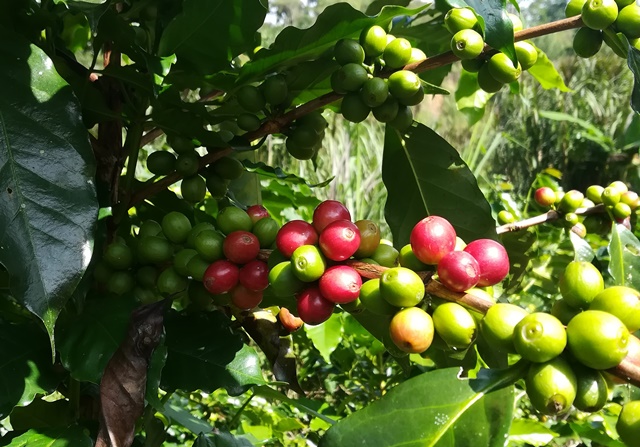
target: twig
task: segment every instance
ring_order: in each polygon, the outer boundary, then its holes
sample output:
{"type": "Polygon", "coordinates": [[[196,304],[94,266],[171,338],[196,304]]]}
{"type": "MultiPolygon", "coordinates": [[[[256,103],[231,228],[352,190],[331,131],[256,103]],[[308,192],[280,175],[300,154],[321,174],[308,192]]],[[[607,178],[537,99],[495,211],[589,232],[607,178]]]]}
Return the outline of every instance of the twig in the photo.
{"type": "MultiPolygon", "coordinates": [[[[510,223],[499,226],[496,230],[497,234],[501,234],[518,231],[534,226],[549,222],[555,221],[561,218],[563,214],[555,210],[551,210],[546,213],[539,215],[517,222],[510,223]]],[[[593,207],[585,208],[580,208],[575,211],[575,214],[582,215],[586,215],[605,212],[604,205],[600,204],[593,207]]]]}

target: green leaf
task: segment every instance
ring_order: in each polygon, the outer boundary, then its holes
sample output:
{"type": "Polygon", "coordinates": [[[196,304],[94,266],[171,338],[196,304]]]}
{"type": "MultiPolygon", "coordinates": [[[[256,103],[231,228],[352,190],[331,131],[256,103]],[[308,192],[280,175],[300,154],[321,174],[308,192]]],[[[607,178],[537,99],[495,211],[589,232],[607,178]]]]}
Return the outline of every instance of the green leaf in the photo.
{"type": "Polygon", "coordinates": [[[212,431],[213,427],[206,422],[196,417],[183,407],[167,403],[159,406],[154,405],[154,407],[161,413],[172,420],[179,423],[183,427],[189,430],[194,434],[207,433],[212,431]]]}
{"type": "Polygon", "coordinates": [[[206,392],[211,392],[224,386],[231,395],[239,395],[255,384],[263,385],[267,383],[262,375],[258,355],[254,349],[244,344],[240,335],[232,332],[229,319],[220,312],[193,314],[188,315],[170,312],[165,319],[166,343],[168,350],[167,360],[162,375],[162,388],[167,389],[181,389],[187,391],[193,391],[200,389],[206,392]]]}
{"type": "Polygon", "coordinates": [[[530,419],[516,419],[512,422],[509,434],[509,439],[510,443],[524,443],[536,447],[546,446],[555,438],[559,436],[557,433],[550,429],[542,423],[536,420],[530,419]]]}
{"type": "Polygon", "coordinates": [[[106,299],[96,299],[87,301],[84,310],[81,314],[71,316],[63,315],[57,328],[56,335],[59,341],[59,348],[61,360],[66,369],[70,371],[73,378],[79,381],[86,381],[98,383],[109,360],[124,338],[128,326],[131,313],[136,305],[133,301],[123,298],[114,300],[106,299]]]}
{"type": "Polygon", "coordinates": [[[482,18],[484,23],[482,25],[484,30],[485,42],[490,46],[506,54],[515,63],[517,62],[514,44],[514,33],[512,23],[507,14],[505,0],[466,0],[468,5],[472,7],[482,18]]]}
{"type": "Polygon", "coordinates": [[[39,430],[30,430],[15,438],[6,447],[93,447],[93,442],[89,435],[88,430],[76,425],[70,427],[39,430]]]}
{"type": "Polygon", "coordinates": [[[492,217],[490,206],[479,188],[475,178],[456,150],[433,130],[417,122],[403,137],[387,125],[383,160],[382,177],[388,192],[388,197],[385,209],[385,216],[393,234],[395,246],[400,247],[409,243],[409,236],[414,225],[428,215],[439,215],[449,220],[460,237],[467,241],[483,238],[496,238],[495,223],[492,217]]]}
{"type": "Polygon", "coordinates": [[[556,88],[564,92],[570,92],[571,90],[565,84],[563,79],[558,72],[553,63],[543,51],[538,48],[538,58],[535,64],[527,70],[540,84],[545,89],[556,88]]]}
{"type": "Polygon", "coordinates": [[[591,444],[606,447],[625,447],[629,445],[617,440],[612,439],[602,425],[598,427],[591,426],[591,424],[583,423],[580,424],[576,423],[569,423],[571,429],[582,439],[588,439],[596,442],[591,444]]]}
{"type": "Polygon", "coordinates": [[[37,394],[47,394],[54,390],[60,380],[52,370],[49,344],[45,333],[35,323],[11,324],[0,320],[0,420],[9,415],[14,407],[28,405],[37,394]]]}
{"type": "Polygon", "coordinates": [[[631,105],[633,109],[636,113],[640,113],[640,50],[634,47],[629,46],[628,55],[628,60],[627,58],[628,65],[632,72],[634,76],[634,84],[631,99],[631,105]]]}
{"type": "Polygon", "coordinates": [[[319,408],[323,405],[323,403],[314,401],[304,398],[293,399],[278,391],[268,386],[258,386],[253,389],[254,394],[257,396],[261,396],[267,399],[276,400],[286,403],[301,411],[312,415],[330,425],[334,425],[335,421],[311,408],[309,404],[312,404],[319,408]]]}
{"type": "Polygon", "coordinates": [[[595,253],[592,249],[588,242],[576,234],[572,231],[569,232],[571,242],[574,250],[574,261],[580,261],[591,262],[595,257],[595,253]]]}
{"type": "Polygon", "coordinates": [[[312,342],[314,346],[320,353],[327,363],[331,363],[330,358],[331,353],[335,350],[342,340],[342,322],[341,315],[333,313],[328,320],[321,324],[313,326],[307,325],[304,326],[305,332],[312,342]]]}
{"type": "Polygon", "coordinates": [[[611,239],[608,248],[610,256],[609,268],[609,272],[613,278],[616,285],[631,287],[640,291],[640,242],[633,233],[621,224],[617,224],[612,227],[611,239]]]}
{"type": "Polygon", "coordinates": [[[378,447],[410,447],[437,446],[442,447],[503,446],[513,414],[514,392],[512,385],[523,371],[519,366],[511,370],[497,372],[482,370],[477,379],[467,380],[458,378],[459,368],[438,369],[415,377],[395,387],[379,400],[341,420],[331,427],[320,442],[320,447],[360,445],[370,445],[378,447]]]}
{"type": "Polygon", "coordinates": [[[290,26],[281,31],[272,46],[257,53],[256,59],[245,64],[240,71],[239,84],[262,78],[267,74],[288,67],[294,66],[301,62],[317,58],[326,51],[331,49],[337,40],[344,38],[358,38],[362,29],[372,25],[379,25],[386,27],[394,17],[401,15],[414,15],[425,8],[409,9],[396,6],[387,6],[376,17],[369,17],[346,3],[341,2],[327,7],[318,17],[314,25],[306,29],[300,29],[290,26]]]}
{"type": "Polygon", "coordinates": [[[16,34],[8,34],[0,29],[0,57],[3,61],[3,69],[0,73],[0,221],[0,261],[13,277],[11,292],[23,305],[42,320],[49,334],[53,353],[55,349],[53,335],[55,323],[60,311],[77,286],[89,263],[93,248],[93,234],[98,208],[93,178],[95,169],[93,157],[86,130],[81,122],[79,106],[68,85],[54,70],[52,61],[37,47],[23,40],[16,34]]]}
{"type": "Polygon", "coordinates": [[[36,428],[40,429],[44,428],[61,427],[65,427],[73,422],[73,412],[69,401],[65,399],[50,402],[40,399],[36,399],[32,403],[25,407],[18,407],[13,410],[10,417],[11,426],[16,431],[36,428]]]}
{"type": "Polygon", "coordinates": [[[458,87],[455,93],[456,104],[459,111],[466,115],[470,126],[477,123],[484,115],[487,104],[492,95],[479,88],[477,78],[477,74],[468,72],[462,69],[458,83],[458,87]]]}
{"type": "Polygon", "coordinates": [[[564,122],[569,122],[580,126],[585,132],[581,132],[581,136],[601,146],[606,150],[610,151],[614,151],[614,143],[611,138],[604,133],[596,126],[587,121],[562,112],[548,111],[542,110],[538,112],[541,117],[555,121],[564,122]]]}
{"type": "Polygon", "coordinates": [[[253,447],[253,444],[243,437],[235,437],[227,432],[222,432],[209,435],[201,434],[196,440],[193,445],[193,447],[253,447]]]}
{"type": "Polygon", "coordinates": [[[375,0],[370,3],[365,12],[365,14],[370,16],[378,14],[383,8],[388,5],[402,6],[407,7],[412,0],[375,0]]]}
{"type": "Polygon", "coordinates": [[[260,0],[242,0],[238,1],[218,0],[184,0],[183,11],[168,24],[160,40],[158,53],[163,57],[175,53],[178,58],[178,64],[205,74],[212,73],[229,68],[229,63],[232,58],[256,46],[255,33],[263,23],[267,11],[260,0]]]}
{"type": "Polygon", "coordinates": [[[310,184],[304,179],[294,174],[286,173],[279,167],[271,167],[262,162],[254,162],[246,159],[242,161],[245,167],[251,172],[253,172],[265,177],[274,178],[287,183],[298,184],[304,184],[312,188],[317,187],[325,187],[335,178],[333,177],[316,184],[310,184]]]}

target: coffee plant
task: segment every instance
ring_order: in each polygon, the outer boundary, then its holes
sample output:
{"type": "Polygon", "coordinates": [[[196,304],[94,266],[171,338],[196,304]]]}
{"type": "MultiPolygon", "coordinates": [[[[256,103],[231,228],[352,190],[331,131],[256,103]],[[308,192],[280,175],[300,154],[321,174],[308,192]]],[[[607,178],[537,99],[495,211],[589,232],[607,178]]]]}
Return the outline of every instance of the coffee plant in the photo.
{"type": "Polygon", "coordinates": [[[482,191],[473,173],[446,139],[413,118],[426,95],[449,95],[445,78],[453,63],[462,62],[459,95],[488,99],[505,86],[515,93],[525,71],[545,87],[568,90],[550,58],[533,41],[543,35],[574,32],[573,48],[579,57],[594,57],[604,43],[627,62],[636,82],[629,102],[640,113],[640,7],[632,0],[569,0],[565,19],[524,28],[516,2],[467,0],[411,5],[409,0],[374,0],[364,13],[341,1],[325,7],[308,28],[286,27],[264,48],[260,38],[270,7],[267,0],[15,0],[0,2],[0,385],[0,445],[73,447],[311,445],[324,446],[637,446],[640,434],[640,245],[637,222],[638,194],[623,180],[564,192],[553,169],[540,172],[523,203],[482,191]],[[386,223],[352,218],[354,212],[338,200],[318,201],[313,194],[332,180],[316,184],[256,158],[277,138],[284,156],[315,165],[332,131],[329,124],[337,113],[352,124],[374,119],[385,127],[381,180],[388,194],[386,203],[369,203],[371,209],[384,208],[386,223]],[[265,421],[263,433],[252,429],[251,418],[265,421]],[[525,280],[550,271],[539,286],[525,280]]]}

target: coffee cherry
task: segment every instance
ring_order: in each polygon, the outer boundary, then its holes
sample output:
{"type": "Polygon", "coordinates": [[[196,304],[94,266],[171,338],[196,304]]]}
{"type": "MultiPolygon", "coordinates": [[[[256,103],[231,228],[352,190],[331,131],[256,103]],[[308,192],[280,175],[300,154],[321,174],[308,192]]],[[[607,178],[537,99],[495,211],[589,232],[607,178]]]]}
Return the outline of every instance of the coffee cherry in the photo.
{"type": "Polygon", "coordinates": [[[423,281],[414,271],[403,267],[392,267],[383,272],[380,278],[380,289],[382,298],[392,305],[398,307],[408,307],[417,305],[424,298],[425,288],[423,281]]]}
{"type": "Polygon", "coordinates": [[[565,15],[567,18],[576,16],[582,13],[582,9],[587,0],[569,0],[565,8],[565,15]]]}
{"type": "Polygon", "coordinates": [[[627,354],[628,348],[629,332],[623,323],[616,317],[608,313],[597,310],[587,310],[575,316],[567,326],[568,345],[572,353],[580,362],[589,367],[597,370],[612,368],[618,365],[627,354]]]}
{"type": "Polygon", "coordinates": [[[383,52],[387,44],[387,35],[384,29],[377,25],[364,29],[361,33],[359,42],[364,50],[366,56],[373,58],[381,55],[383,52]]]}
{"type": "Polygon", "coordinates": [[[148,155],[147,161],[147,169],[152,173],[156,175],[167,175],[175,170],[176,162],[176,157],[172,153],[165,151],[156,151],[148,155]]]}
{"type": "Polygon", "coordinates": [[[552,188],[548,187],[541,187],[536,190],[534,196],[535,201],[542,207],[548,207],[552,205],[556,202],[557,197],[555,192],[552,188]]]}
{"type": "Polygon", "coordinates": [[[291,138],[287,138],[285,146],[288,154],[294,158],[301,161],[308,160],[312,159],[316,153],[315,146],[307,146],[297,145],[291,138]]]}
{"type": "Polygon", "coordinates": [[[400,107],[398,101],[390,93],[383,104],[374,108],[373,109],[373,114],[376,120],[380,122],[386,123],[390,123],[394,121],[397,117],[399,112],[400,107]]]}
{"type": "Polygon", "coordinates": [[[335,221],[342,220],[351,220],[351,216],[349,211],[341,202],[334,200],[325,200],[318,205],[314,210],[312,222],[315,229],[318,233],[322,232],[326,226],[335,221]]]}
{"type": "Polygon", "coordinates": [[[206,175],[206,187],[210,194],[212,198],[217,199],[221,199],[226,195],[228,188],[229,181],[221,178],[220,176],[207,172],[206,175]]]}
{"type": "Polygon", "coordinates": [[[480,277],[478,281],[478,285],[483,287],[495,285],[503,280],[509,272],[509,260],[507,252],[501,244],[490,239],[479,239],[472,242],[465,247],[464,251],[472,255],[476,260],[480,268],[480,277]]]}
{"type": "Polygon", "coordinates": [[[236,94],[236,98],[241,107],[247,111],[253,113],[257,113],[261,111],[266,106],[266,101],[261,91],[257,87],[250,85],[245,85],[238,90],[236,94]]]}
{"type": "Polygon", "coordinates": [[[516,221],[516,219],[514,215],[510,212],[506,210],[502,210],[497,214],[497,219],[499,223],[504,225],[505,224],[511,223],[516,221]]]}
{"type": "Polygon", "coordinates": [[[180,174],[184,176],[190,176],[194,175],[198,172],[199,168],[199,162],[200,156],[196,151],[192,151],[179,154],[176,161],[176,171],[180,174]]]}
{"type": "Polygon", "coordinates": [[[640,329],[640,293],[632,288],[624,286],[613,286],[600,291],[589,305],[589,310],[598,310],[607,312],[619,318],[625,325],[630,332],[634,332],[640,329]]]}
{"type": "Polygon", "coordinates": [[[602,46],[603,40],[603,36],[601,30],[594,30],[587,27],[583,27],[578,30],[574,36],[573,41],[573,49],[578,56],[584,58],[589,58],[597,54],[602,46]]]}
{"type": "Polygon", "coordinates": [[[315,245],[318,241],[318,236],[312,225],[302,220],[292,220],[281,227],[277,234],[275,242],[278,249],[284,256],[290,258],[295,250],[302,245],[315,245]]]}
{"type": "Polygon", "coordinates": [[[324,228],[320,234],[319,239],[319,245],[324,255],[329,259],[336,261],[342,261],[350,258],[356,251],[360,244],[360,234],[356,225],[349,220],[338,220],[331,223],[324,228]]]}
{"type": "Polygon", "coordinates": [[[457,349],[467,349],[475,339],[477,330],[477,325],[475,320],[469,311],[462,306],[456,303],[443,303],[437,307],[433,313],[433,321],[436,333],[446,342],[448,346],[457,349]]]}
{"type": "Polygon", "coordinates": [[[386,244],[381,242],[370,257],[373,260],[378,263],[378,265],[386,267],[392,267],[396,266],[398,261],[399,253],[393,246],[386,244]]]}
{"type": "Polygon", "coordinates": [[[269,217],[269,213],[265,207],[259,204],[255,204],[248,207],[246,211],[250,218],[253,224],[254,224],[261,219],[269,217]]]}
{"type": "Polygon", "coordinates": [[[399,262],[400,266],[405,267],[417,272],[422,271],[428,270],[429,266],[417,259],[409,243],[400,249],[399,262]]]}
{"type": "Polygon", "coordinates": [[[637,208],[640,203],[640,199],[637,193],[633,191],[627,191],[621,195],[620,202],[621,202],[629,206],[631,210],[633,210],[637,208]]]}
{"type": "Polygon", "coordinates": [[[507,13],[508,18],[509,18],[512,23],[512,25],[514,33],[523,30],[523,25],[522,21],[519,16],[512,13],[507,13]]]}
{"type": "Polygon", "coordinates": [[[494,79],[505,84],[516,81],[521,76],[522,68],[519,63],[516,67],[506,54],[500,52],[493,55],[487,62],[489,72],[494,79]]]}
{"type": "Polygon", "coordinates": [[[405,70],[400,70],[391,74],[388,79],[388,86],[390,94],[397,99],[407,99],[416,94],[421,87],[421,81],[417,74],[411,71],[405,70]]]}
{"type": "Polygon", "coordinates": [[[362,281],[361,277],[355,269],[345,265],[337,265],[327,269],[319,280],[319,289],[321,293],[325,298],[334,303],[339,304],[348,303],[354,301],[358,298],[362,281]]]}
{"type": "Polygon", "coordinates": [[[196,174],[192,176],[184,178],[181,183],[180,190],[182,196],[186,201],[194,204],[199,202],[203,200],[206,194],[206,182],[201,176],[196,174]]]}
{"type": "Polygon", "coordinates": [[[285,103],[289,94],[286,78],[282,75],[278,74],[273,76],[267,77],[260,87],[263,95],[267,103],[271,104],[273,106],[279,106],[285,103]]]}
{"type": "Polygon", "coordinates": [[[158,264],[166,262],[170,260],[173,254],[171,244],[168,240],[162,237],[154,236],[147,236],[142,238],[141,237],[137,247],[137,253],[139,260],[143,263],[149,263],[158,264]]]}
{"type": "Polygon", "coordinates": [[[252,260],[242,267],[239,271],[239,283],[248,290],[257,291],[261,291],[267,288],[269,284],[268,275],[269,272],[267,264],[263,261],[257,260],[252,260]]]}
{"type": "Polygon", "coordinates": [[[173,267],[169,267],[162,272],[158,277],[157,286],[159,292],[164,295],[173,295],[187,289],[188,283],[187,279],[178,274],[178,273],[173,267]]]}
{"type": "Polygon", "coordinates": [[[582,11],[582,20],[585,25],[590,28],[600,30],[607,28],[615,22],[618,15],[618,7],[615,0],[587,0],[583,6],[582,11]]]}
{"type": "Polygon", "coordinates": [[[223,253],[229,260],[237,264],[244,264],[256,258],[260,249],[258,238],[252,233],[244,231],[235,231],[227,235],[223,243],[223,253]]]}
{"type": "Polygon", "coordinates": [[[297,278],[305,282],[312,282],[321,278],[326,269],[326,262],[324,257],[316,245],[302,245],[295,250],[291,256],[291,260],[293,271],[297,278]]]}
{"type": "Polygon", "coordinates": [[[277,317],[284,329],[289,333],[294,332],[300,329],[304,323],[302,319],[295,316],[285,307],[281,307],[277,317]]]}
{"type": "Polygon", "coordinates": [[[596,185],[592,185],[587,188],[586,193],[586,197],[590,200],[595,204],[603,203],[602,202],[602,193],[604,192],[604,188],[602,186],[596,185]]]}
{"type": "Polygon", "coordinates": [[[258,220],[254,225],[252,231],[258,238],[260,244],[260,248],[266,249],[271,247],[275,242],[278,232],[280,228],[278,224],[274,219],[268,217],[258,220]]]}
{"type": "Polygon", "coordinates": [[[113,242],[107,246],[103,258],[107,265],[115,270],[125,270],[131,267],[133,260],[133,254],[130,248],[126,244],[119,242],[113,242]]]}
{"type": "Polygon", "coordinates": [[[382,105],[388,97],[389,92],[387,84],[384,79],[377,77],[373,77],[364,82],[359,94],[363,103],[369,107],[373,108],[382,105]]]}
{"type": "Polygon", "coordinates": [[[636,445],[638,440],[640,437],[640,401],[630,401],[623,405],[623,406],[616,424],[616,429],[621,439],[626,445],[631,446],[636,445]]]}
{"type": "Polygon", "coordinates": [[[305,287],[305,283],[299,280],[294,273],[292,263],[288,261],[277,263],[274,267],[270,268],[268,277],[269,279],[270,288],[277,297],[287,297],[293,295],[301,290],[305,287]]]}
{"type": "Polygon", "coordinates": [[[188,218],[183,214],[173,210],[164,216],[162,222],[162,229],[167,239],[175,243],[182,243],[186,241],[192,226],[188,218]]]}
{"type": "Polygon", "coordinates": [[[106,285],[109,292],[120,296],[128,293],[132,291],[135,285],[135,281],[131,274],[127,271],[114,271],[110,276],[106,285]]]}
{"type": "Polygon", "coordinates": [[[217,232],[211,229],[206,229],[200,232],[193,240],[193,245],[198,254],[205,260],[209,262],[213,262],[222,258],[223,254],[223,247],[224,237],[217,232]]]}
{"type": "Polygon", "coordinates": [[[410,241],[413,251],[418,259],[426,264],[436,264],[448,253],[454,250],[456,242],[456,232],[452,225],[444,218],[437,216],[428,216],[417,223],[412,230],[410,237],[410,241]]]}
{"type": "Polygon", "coordinates": [[[376,278],[367,281],[362,284],[359,294],[359,300],[366,309],[375,314],[380,315],[391,315],[398,311],[397,307],[393,306],[383,299],[380,292],[380,278],[376,278]]]}
{"type": "Polygon", "coordinates": [[[452,38],[450,46],[455,56],[462,60],[473,59],[479,56],[482,52],[484,48],[484,40],[479,33],[471,29],[464,29],[457,32],[452,38]]]}
{"type": "Polygon", "coordinates": [[[493,93],[497,92],[501,89],[504,84],[494,78],[489,69],[489,65],[485,62],[480,68],[478,72],[478,84],[480,88],[484,91],[488,93],[493,93]]]}
{"type": "Polygon", "coordinates": [[[451,9],[445,14],[444,21],[445,27],[453,34],[465,29],[473,29],[478,23],[477,18],[472,9],[464,7],[466,8],[455,8],[451,9]]]}
{"type": "MultiPolygon", "coordinates": [[[[409,129],[413,123],[413,113],[410,107],[406,106],[400,105],[396,114],[395,118],[388,122],[389,125],[401,132],[403,132],[409,129]]],[[[375,109],[374,111],[374,117],[375,115],[375,109]]]]}
{"type": "Polygon", "coordinates": [[[434,335],[434,328],[431,316],[422,309],[415,307],[409,307],[396,313],[391,320],[389,327],[389,334],[392,341],[401,351],[409,353],[421,353],[428,349],[431,345],[434,335]]]}
{"type": "Polygon", "coordinates": [[[139,228],[137,236],[141,239],[147,236],[158,236],[162,232],[162,228],[160,224],[154,220],[149,219],[143,222],[139,228]]]}
{"type": "Polygon", "coordinates": [[[349,63],[337,70],[331,78],[331,85],[334,90],[339,93],[353,92],[357,92],[368,78],[368,74],[365,68],[361,64],[349,63]]]}
{"type": "Polygon", "coordinates": [[[239,276],[239,268],[231,262],[227,260],[220,260],[211,264],[206,270],[203,277],[203,284],[209,292],[215,295],[225,293],[229,291],[238,284],[239,276]]]}
{"type": "Polygon", "coordinates": [[[622,194],[619,189],[614,186],[607,186],[603,191],[601,196],[601,200],[604,205],[613,207],[619,202],[622,194]]]}
{"type": "Polygon", "coordinates": [[[478,282],[480,275],[480,266],[474,257],[470,254],[464,251],[452,251],[443,257],[438,264],[437,269],[439,279],[442,284],[449,289],[458,292],[462,292],[475,286],[478,282]]]}
{"type": "Polygon", "coordinates": [[[229,206],[219,211],[217,218],[217,227],[225,234],[229,234],[235,231],[251,231],[253,226],[250,216],[242,209],[233,206],[229,206]]]}
{"type": "Polygon", "coordinates": [[[581,206],[584,199],[584,195],[580,191],[574,190],[570,190],[563,195],[558,204],[558,209],[562,212],[567,213],[571,213],[577,210],[581,206]]]}
{"type": "Polygon", "coordinates": [[[178,274],[182,276],[189,276],[189,271],[187,267],[188,263],[193,257],[197,255],[196,250],[192,249],[182,249],[175,254],[173,261],[173,266],[178,274]]]}
{"type": "Polygon", "coordinates": [[[625,219],[630,216],[632,211],[630,206],[625,203],[621,202],[619,202],[613,207],[612,212],[613,215],[616,219],[621,220],[625,219]]]}
{"type": "Polygon", "coordinates": [[[424,91],[421,87],[414,95],[408,98],[401,99],[403,98],[398,99],[398,103],[402,106],[414,106],[419,104],[423,101],[425,94],[424,95],[424,91]]]}
{"type": "Polygon", "coordinates": [[[579,368],[573,367],[577,380],[577,386],[576,397],[573,404],[578,410],[588,412],[596,412],[602,409],[608,400],[608,391],[607,382],[599,371],[588,368],[580,367],[579,368]]]}
{"type": "Polygon", "coordinates": [[[255,131],[260,128],[261,124],[261,120],[255,114],[249,113],[241,113],[237,118],[237,124],[239,128],[245,131],[250,132],[255,131]]]}
{"type": "Polygon", "coordinates": [[[263,296],[263,292],[259,291],[251,290],[245,287],[241,284],[237,284],[230,292],[232,304],[238,308],[244,310],[249,310],[254,308],[258,306],[262,302],[263,296]]]}
{"type": "Polygon", "coordinates": [[[539,312],[527,315],[515,326],[513,340],[516,352],[526,359],[533,362],[541,363],[549,361],[561,354],[566,346],[567,340],[566,332],[562,323],[555,317],[546,313],[539,312]]]}
{"type": "Polygon", "coordinates": [[[361,220],[354,222],[359,231],[360,235],[360,243],[358,248],[354,254],[355,258],[364,258],[373,255],[380,241],[380,231],[378,225],[369,220],[361,220]]]}
{"type": "Polygon", "coordinates": [[[402,68],[408,63],[411,58],[411,44],[407,39],[401,38],[396,38],[387,44],[383,52],[383,58],[387,67],[394,69],[402,68]]]}
{"type": "Polygon", "coordinates": [[[530,42],[524,41],[514,43],[517,59],[523,71],[527,70],[533,66],[534,66],[537,61],[538,57],[538,52],[536,48],[530,42]]]}
{"type": "Polygon", "coordinates": [[[371,108],[365,104],[357,92],[351,92],[344,96],[341,103],[341,113],[346,120],[355,123],[363,122],[369,115],[371,111],[371,108]]]}
{"type": "Polygon", "coordinates": [[[323,296],[318,287],[309,287],[297,294],[297,312],[299,316],[306,324],[315,325],[319,324],[329,319],[335,307],[334,303],[328,300],[323,296]]]}
{"type": "Polygon", "coordinates": [[[515,347],[513,341],[514,333],[516,325],[528,314],[526,310],[516,305],[505,303],[498,303],[489,308],[481,322],[481,334],[488,344],[494,349],[504,352],[515,353],[515,347]]]}
{"type": "Polygon", "coordinates": [[[563,274],[560,279],[560,291],[566,303],[575,308],[580,309],[586,309],[597,295],[604,290],[604,281],[600,272],[594,265],[589,262],[579,261],[572,261],[567,266],[563,274]]]}
{"type": "Polygon", "coordinates": [[[244,166],[241,161],[232,157],[226,156],[222,157],[216,161],[210,166],[211,172],[217,175],[223,179],[230,180],[234,180],[240,177],[244,171],[244,166]]]}
{"type": "Polygon", "coordinates": [[[350,63],[363,64],[365,57],[365,52],[361,45],[355,39],[341,39],[334,45],[333,54],[335,59],[341,66],[350,63]]]}
{"type": "Polygon", "coordinates": [[[559,357],[548,362],[537,364],[532,364],[526,376],[525,380],[526,390],[532,404],[537,411],[543,414],[550,415],[556,415],[564,412],[570,409],[574,401],[577,390],[577,378],[571,367],[567,361],[559,357]]]}
{"type": "Polygon", "coordinates": [[[196,255],[188,262],[187,267],[189,274],[192,278],[198,281],[202,281],[205,273],[210,264],[209,262],[203,259],[200,255],[196,255]]]}

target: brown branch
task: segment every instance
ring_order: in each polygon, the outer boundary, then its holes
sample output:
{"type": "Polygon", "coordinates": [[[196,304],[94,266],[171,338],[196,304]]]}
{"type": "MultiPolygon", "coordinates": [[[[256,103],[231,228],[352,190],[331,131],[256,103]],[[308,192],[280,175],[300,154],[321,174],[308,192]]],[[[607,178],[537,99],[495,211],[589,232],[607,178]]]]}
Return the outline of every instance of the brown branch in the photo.
{"type": "MultiPolygon", "coordinates": [[[[551,210],[546,213],[516,222],[506,224],[499,226],[496,230],[497,234],[501,234],[518,231],[534,226],[549,222],[555,221],[561,218],[564,214],[554,210],[551,210]]],[[[580,208],[575,211],[575,214],[582,215],[587,215],[605,212],[604,205],[600,204],[593,207],[585,208],[580,208]]]]}

